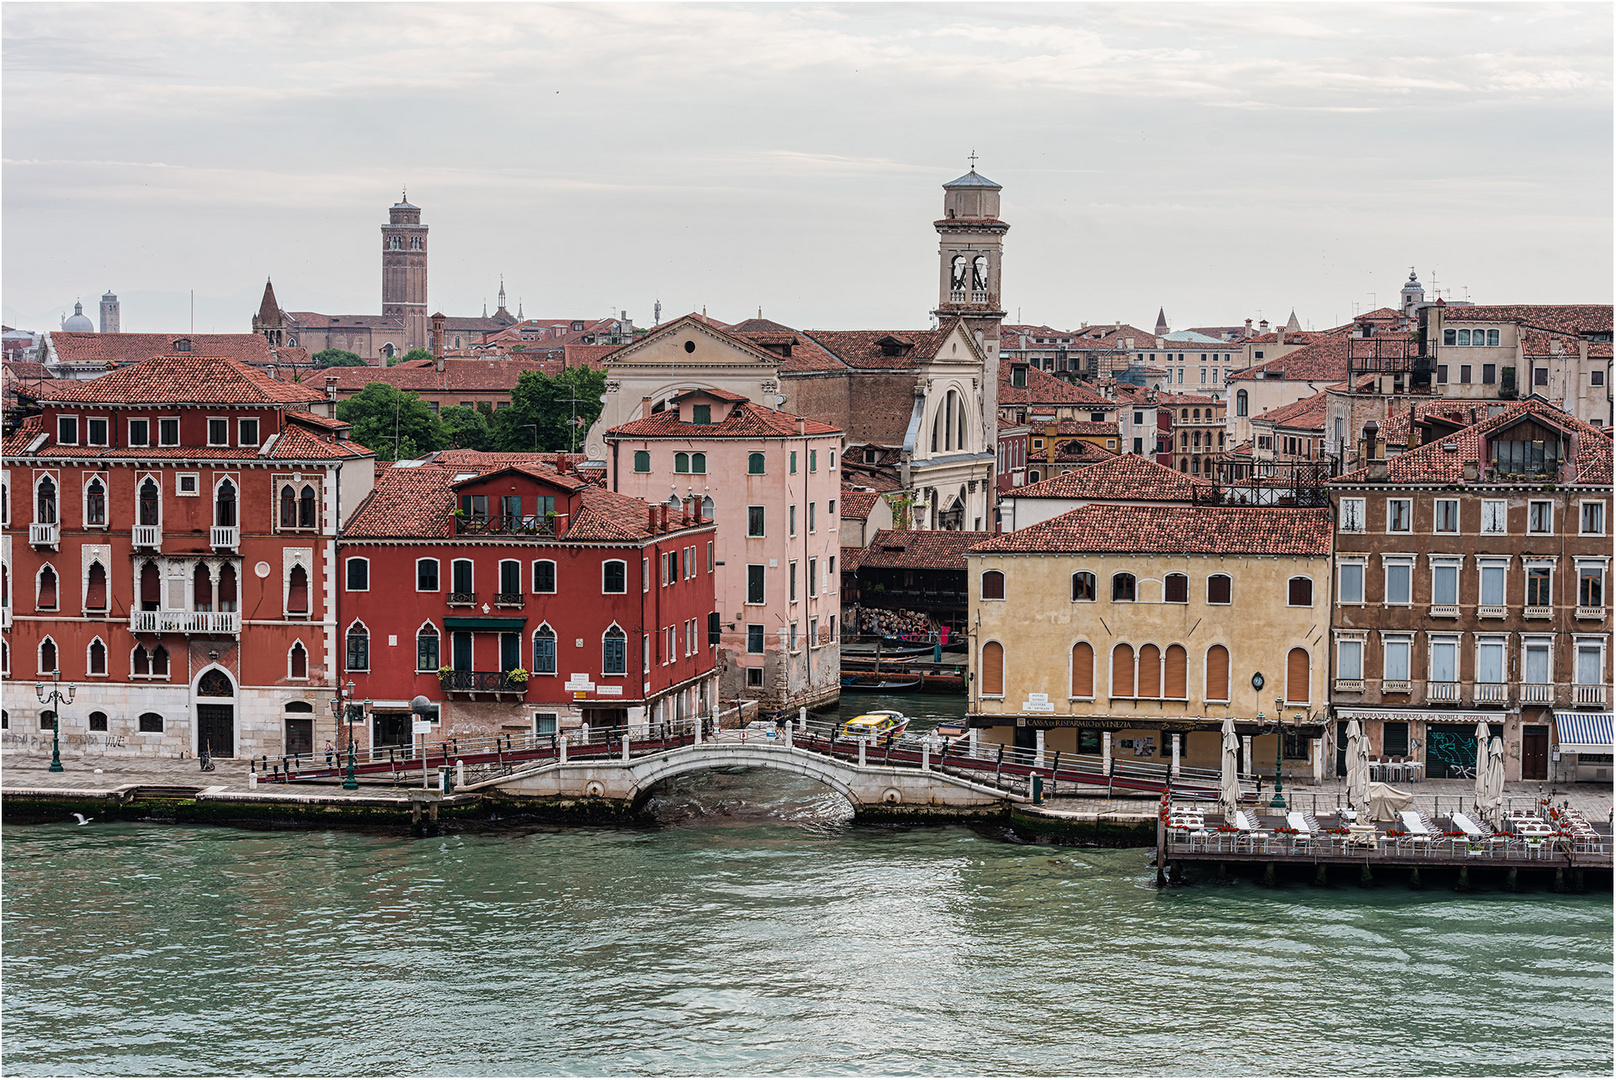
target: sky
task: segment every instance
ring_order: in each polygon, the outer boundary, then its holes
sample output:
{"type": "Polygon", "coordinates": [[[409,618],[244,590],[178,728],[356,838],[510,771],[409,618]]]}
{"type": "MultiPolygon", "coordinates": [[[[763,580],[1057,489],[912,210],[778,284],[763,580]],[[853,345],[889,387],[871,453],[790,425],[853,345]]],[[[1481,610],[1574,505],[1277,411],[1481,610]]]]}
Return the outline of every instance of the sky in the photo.
{"type": "Polygon", "coordinates": [[[925,328],[936,299],[941,185],[975,166],[1003,187],[1004,299],[1011,320],[1063,328],[1120,320],[1151,328],[1160,306],[1174,329],[1297,315],[1303,326],[1326,327],[1395,298],[1412,265],[1427,288],[1485,303],[1612,302],[1612,7],[1607,4],[649,4],[7,4],[0,8],[0,299],[6,324],[46,331],[81,298],[93,319],[102,291],[119,293],[124,331],[184,332],[214,332],[248,332],[267,277],[284,309],[371,315],[380,311],[380,225],[405,186],[430,228],[429,307],[462,316],[493,307],[500,277],[529,318],[598,317],[626,310],[639,326],[694,309],[731,322],[761,313],[796,328],[925,328]]]}

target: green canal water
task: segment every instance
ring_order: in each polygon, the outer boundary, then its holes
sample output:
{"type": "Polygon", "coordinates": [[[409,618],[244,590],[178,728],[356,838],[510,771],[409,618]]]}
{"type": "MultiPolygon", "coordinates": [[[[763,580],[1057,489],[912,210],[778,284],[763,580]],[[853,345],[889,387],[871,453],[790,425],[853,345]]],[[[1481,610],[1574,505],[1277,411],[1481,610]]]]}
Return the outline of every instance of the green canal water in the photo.
{"type": "Polygon", "coordinates": [[[5,827],[0,1005],[6,1074],[560,1075],[1135,1074],[1609,1075],[1613,1070],[1611,897],[1236,884],[1156,890],[1145,850],[1081,850],[1019,845],[990,830],[853,826],[839,797],[807,781],[751,771],[685,777],[654,800],[657,823],[637,828],[528,829],[425,839],[96,823],[5,827]]]}

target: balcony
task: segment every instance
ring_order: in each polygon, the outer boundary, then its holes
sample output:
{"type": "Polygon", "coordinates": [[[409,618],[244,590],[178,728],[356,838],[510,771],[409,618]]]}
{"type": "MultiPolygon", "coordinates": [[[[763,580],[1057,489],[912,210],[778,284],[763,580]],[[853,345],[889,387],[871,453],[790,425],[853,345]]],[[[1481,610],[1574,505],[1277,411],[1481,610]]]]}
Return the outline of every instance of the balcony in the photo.
{"type": "Polygon", "coordinates": [[[527,679],[513,680],[503,671],[451,671],[440,673],[440,686],[445,694],[466,696],[474,698],[479,695],[486,695],[497,698],[502,697],[520,698],[526,693],[527,679]]]}
{"type": "Polygon", "coordinates": [[[477,592],[450,592],[447,596],[447,605],[451,607],[475,607],[477,600],[477,592]]]}
{"type": "Polygon", "coordinates": [[[0,629],[9,629],[12,625],[12,608],[9,602],[0,607],[0,629]]]}
{"type": "Polygon", "coordinates": [[[234,551],[239,545],[240,530],[239,526],[216,526],[211,526],[210,535],[210,546],[215,549],[224,549],[234,551]]]}
{"type": "Polygon", "coordinates": [[[55,549],[59,546],[59,527],[57,523],[42,523],[36,522],[29,525],[29,544],[33,547],[44,547],[55,549]]]}
{"type": "Polygon", "coordinates": [[[241,626],[241,616],[239,611],[214,612],[167,611],[135,611],[130,614],[129,622],[131,633],[175,633],[209,635],[239,635],[241,626]]]}
{"type": "Polygon", "coordinates": [[[1461,613],[1458,605],[1432,605],[1429,610],[1429,616],[1433,618],[1440,618],[1457,619],[1461,613]]]}
{"type": "Polygon", "coordinates": [[[1555,684],[1549,683],[1521,683],[1520,688],[1520,703],[1525,704],[1552,704],[1555,699],[1555,684]]]}
{"type": "Polygon", "coordinates": [[[162,542],[162,534],[161,527],[156,525],[134,525],[132,532],[132,544],[136,548],[160,549],[162,542]]]}
{"type": "Polygon", "coordinates": [[[1602,620],[1606,617],[1606,611],[1605,607],[1578,606],[1575,611],[1575,619],[1602,620]]]}
{"type": "Polygon", "coordinates": [[[1413,685],[1411,680],[1403,679],[1384,679],[1382,683],[1382,692],[1390,694],[1407,694],[1412,693],[1413,685]]]}
{"type": "Polygon", "coordinates": [[[1551,619],[1553,616],[1553,606],[1547,606],[1527,605],[1523,610],[1523,617],[1529,619],[1551,619]]]}
{"type": "Polygon", "coordinates": [[[524,603],[524,594],[519,592],[509,593],[500,592],[494,594],[493,604],[497,607],[521,607],[524,603]]]}
{"type": "Polygon", "coordinates": [[[1457,703],[1460,699],[1460,684],[1456,682],[1440,682],[1428,681],[1426,685],[1426,700],[1435,703],[1457,703]]]}
{"type": "Polygon", "coordinates": [[[1336,691],[1343,692],[1360,693],[1364,691],[1365,685],[1363,679],[1338,679],[1335,680],[1334,686],[1336,691]]]}
{"type": "Polygon", "coordinates": [[[1574,706],[1604,706],[1607,701],[1607,687],[1602,684],[1578,684],[1573,687],[1574,693],[1574,706]]]}
{"type": "Polygon", "coordinates": [[[1508,683],[1486,683],[1478,682],[1473,685],[1473,699],[1476,704],[1505,704],[1508,700],[1508,683]]]}
{"type": "Polygon", "coordinates": [[[556,536],[555,514],[539,515],[497,515],[485,517],[465,516],[455,516],[455,534],[460,535],[501,535],[551,537],[556,536]]]}
{"type": "Polygon", "coordinates": [[[1501,619],[1507,617],[1507,608],[1502,605],[1480,605],[1477,609],[1477,614],[1479,618],[1496,618],[1501,619]]]}

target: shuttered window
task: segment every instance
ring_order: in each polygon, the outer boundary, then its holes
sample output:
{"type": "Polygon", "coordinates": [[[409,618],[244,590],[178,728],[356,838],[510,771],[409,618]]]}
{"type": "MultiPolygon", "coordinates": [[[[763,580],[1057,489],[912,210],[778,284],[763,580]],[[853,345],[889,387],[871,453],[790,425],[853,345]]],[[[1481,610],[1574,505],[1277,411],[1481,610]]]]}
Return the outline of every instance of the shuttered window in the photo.
{"type": "Polygon", "coordinates": [[[1206,701],[1227,702],[1229,698],[1229,655],[1227,649],[1220,645],[1214,645],[1207,651],[1206,666],[1206,701]]]}
{"type": "Polygon", "coordinates": [[[1004,599],[1004,576],[1002,572],[993,570],[982,573],[981,599],[1004,599]]]}
{"type": "Polygon", "coordinates": [[[1094,698],[1093,648],[1088,642],[1080,642],[1073,645],[1071,653],[1071,696],[1075,698],[1094,698]]]}
{"type": "Polygon", "coordinates": [[[1124,644],[1115,647],[1112,655],[1111,698],[1134,698],[1134,654],[1131,646],[1124,644]]]}
{"type": "Polygon", "coordinates": [[[1141,647],[1138,654],[1137,677],[1137,695],[1142,698],[1159,698],[1161,694],[1161,652],[1154,644],[1148,644],[1141,647]]]}
{"type": "Polygon", "coordinates": [[[984,645],[981,660],[981,679],[982,693],[989,695],[1002,695],[1004,691],[1004,650],[1000,643],[990,641],[984,645]]]}
{"type": "Polygon", "coordinates": [[[1187,653],[1181,645],[1172,645],[1166,650],[1164,662],[1164,679],[1165,683],[1163,696],[1168,699],[1187,700],[1187,653]]]}
{"type": "Polygon", "coordinates": [[[1293,648],[1287,657],[1286,702],[1291,703],[1307,703],[1309,699],[1309,685],[1310,663],[1307,651],[1301,648],[1293,648]]]}

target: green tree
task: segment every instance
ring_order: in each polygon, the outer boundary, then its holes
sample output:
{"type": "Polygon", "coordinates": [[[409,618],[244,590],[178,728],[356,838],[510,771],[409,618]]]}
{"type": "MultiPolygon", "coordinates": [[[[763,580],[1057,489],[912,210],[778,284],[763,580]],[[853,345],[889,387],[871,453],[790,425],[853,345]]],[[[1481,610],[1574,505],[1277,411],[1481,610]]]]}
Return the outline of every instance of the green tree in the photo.
{"type": "Polygon", "coordinates": [[[366,361],[356,353],[338,348],[328,348],[314,354],[313,359],[319,368],[325,368],[347,366],[366,366],[366,361]]]}
{"type": "Polygon", "coordinates": [[[433,355],[430,350],[422,348],[414,348],[388,361],[390,367],[401,363],[425,360],[429,361],[433,359],[433,355]]]}
{"type": "Polygon", "coordinates": [[[353,439],[376,452],[380,460],[409,459],[445,447],[444,436],[441,425],[418,395],[378,382],[371,382],[362,391],[337,405],[337,417],[352,425],[353,439]]]}
{"type": "Polygon", "coordinates": [[[538,450],[550,451],[567,450],[582,443],[584,434],[601,412],[606,380],[606,372],[581,367],[568,369],[553,378],[536,371],[523,372],[512,392],[512,406],[496,413],[494,439],[495,449],[514,452],[538,450]]]}
{"type": "Polygon", "coordinates": [[[449,446],[482,451],[490,449],[493,442],[493,432],[487,416],[482,412],[461,406],[451,406],[441,410],[439,420],[444,438],[449,446]]]}

